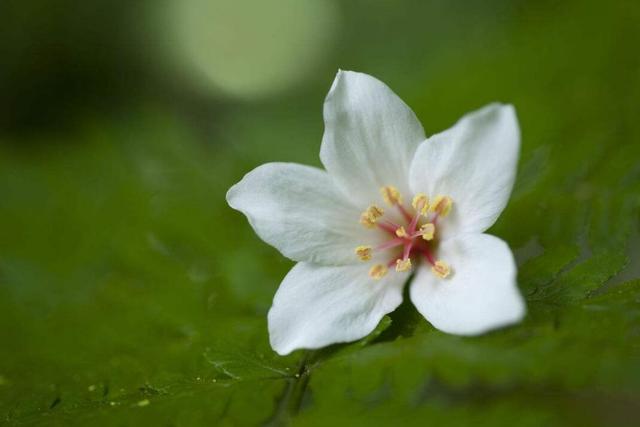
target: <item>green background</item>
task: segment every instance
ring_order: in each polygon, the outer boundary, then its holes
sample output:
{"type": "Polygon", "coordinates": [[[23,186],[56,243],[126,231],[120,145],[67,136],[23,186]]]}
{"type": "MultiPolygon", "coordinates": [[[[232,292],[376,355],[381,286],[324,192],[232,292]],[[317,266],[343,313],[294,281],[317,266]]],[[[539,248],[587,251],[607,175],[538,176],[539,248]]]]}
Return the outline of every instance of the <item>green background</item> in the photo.
{"type": "MultiPolygon", "coordinates": [[[[640,5],[633,1],[582,1],[406,2],[357,0],[334,3],[314,64],[288,88],[239,96],[192,83],[166,52],[162,20],[143,20],[169,5],[143,1],[133,9],[128,2],[3,2],[0,74],[0,425],[301,425],[417,425],[640,426],[640,214],[640,54],[640,5]],[[279,357],[269,348],[265,317],[275,290],[292,263],[257,238],[243,216],[226,206],[225,191],[256,165],[274,160],[319,165],[323,99],[338,68],[362,71],[382,79],[413,108],[429,134],[448,128],[463,114],[496,99],[516,105],[524,138],[516,186],[508,207],[490,232],[509,242],[519,264],[519,284],[528,304],[528,315],[520,325],[472,338],[449,336],[434,329],[407,303],[385,318],[373,334],[360,342],[279,357]]],[[[226,46],[244,65],[263,60],[250,44],[226,46]]],[[[299,31],[276,12],[258,17],[275,22],[280,31],[299,31]]],[[[240,2],[237,24],[256,13],[249,2],[240,2]]]]}

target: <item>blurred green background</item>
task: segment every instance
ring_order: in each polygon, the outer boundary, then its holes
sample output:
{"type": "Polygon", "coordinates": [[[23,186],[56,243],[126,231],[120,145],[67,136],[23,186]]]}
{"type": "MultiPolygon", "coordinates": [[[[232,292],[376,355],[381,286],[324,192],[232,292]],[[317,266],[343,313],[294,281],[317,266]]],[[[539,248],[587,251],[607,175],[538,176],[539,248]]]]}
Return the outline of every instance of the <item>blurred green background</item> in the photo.
{"type": "Polygon", "coordinates": [[[287,0],[75,1],[3,0],[0,9],[0,424],[15,425],[343,425],[640,426],[640,214],[640,54],[640,4],[636,1],[453,1],[287,0]],[[407,303],[385,318],[375,332],[361,342],[278,358],[268,346],[265,316],[278,283],[292,264],[257,238],[243,217],[225,204],[225,191],[251,168],[269,161],[292,161],[316,165],[322,132],[322,102],[338,68],[367,72],[388,83],[416,112],[429,135],[449,127],[463,114],[496,99],[516,105],[524,138],[517,183],[507,210],[491,231],[511,244],[520,267],[519,283],[530,310],[523,324],[476,338],[455,337],[436,331],[407,303]]]}

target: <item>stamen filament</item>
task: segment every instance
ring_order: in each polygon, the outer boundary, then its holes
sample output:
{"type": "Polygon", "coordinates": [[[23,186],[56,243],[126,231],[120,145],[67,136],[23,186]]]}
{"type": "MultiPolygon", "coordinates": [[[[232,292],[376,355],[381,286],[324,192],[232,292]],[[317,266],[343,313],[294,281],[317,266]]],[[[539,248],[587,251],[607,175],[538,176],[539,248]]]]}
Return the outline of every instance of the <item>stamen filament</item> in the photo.
{"type": "Polygon", "coordinates": [[[434,266],[436,261],[428,247],[424,247],[426,248],[421,249],[421,251],[425,256],[426,259],[429,264],[433,266],[433,264],[434,266]]]}
{"type": "Polygon", "coordinates": [[[374,248],[376,249],[373,250],[383,250],[392,248],[403,245],[405,243],[404,239],[400,238],[396,238],[391,240],[390,240],[374,248]]]}
{"type": "Polygon", "coordinates": [[[400,227],[401,226],[395,223],[390,220],[387,219],[386,221],[385,219],[385,223],[390,226],[396,229],[400,227]]]}
{"type": "Polygon", "coordinates": [[[397,227],[392,224],[389,224],[389,221],[387,221],[383,223],[376,223],[377,226],[381,229],[393,235],[394,236],[396,235],[395,232],[397,228],[397,227]]]}
{"type": "Polygon", "coordinates": [[[406,210],[402,204],[396,204],[396,205],[400,212],[404,217],[406,221],[411,221],[412,219],[412,215],[406,210]]]}
{"type": "Polygon", "coordinates": [[[412,219],[410,224],[409,227],[409,233],[413,234],[415,232],[418,221],[420,217],[420,213],[416,213],[412,219]]]}
{"type": "Polygon", "coordinates": [[[407,259],[409,256],[413,245],[413,241],[410,241],[406,243],[405,244],[403,252],[403,259],[407,259]]]}

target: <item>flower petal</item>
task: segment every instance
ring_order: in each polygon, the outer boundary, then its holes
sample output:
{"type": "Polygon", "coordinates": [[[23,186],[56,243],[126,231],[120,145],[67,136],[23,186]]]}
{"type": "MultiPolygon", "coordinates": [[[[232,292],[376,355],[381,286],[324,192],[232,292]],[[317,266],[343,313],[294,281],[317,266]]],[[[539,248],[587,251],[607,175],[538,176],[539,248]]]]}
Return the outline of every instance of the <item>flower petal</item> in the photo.
{"type": "Polygon", "coordinates": [[[408,170],[415,151],[425,137],[423,128],[410,108],[386,85],[373,77],[366,74],[348,71],[339,71],[327,96],[324,105],[325,132],[323,137],[320,155],[322,163],[341,189],[361,206],[379,200],[379,188],[386,185],[393,185],[403,193],[408,193],[408,170]]]}
{"type": "Polygon", "coordinates": [[[268,316],[270,341],[273,349],[280,354],[284,355],[301,348],[313,349],[332,344],[353,341],[361,338],[373,331],[383,316],[396,308],[402,302],[402,287],[408,276],[391,272],[379,280],[373,280],[368,275],[369,265],[325,267],[307,263],[298,263],[286,276],[276,294],[268,316]]]}
{"type": "Polygon", "coordinates": [[[312,167],[290,163],[270,163],[258,167],[249,173],[228,191],[227,200],[230,206],[244,213],[260,238],[280,251],[283,255],[297,261],[305,261],[331,265],[339,265],[359,262],[353,251],[358,244],[369,244],[368,239],[375,238],[376,233],[368,233],[358,224],[360,213],[336,188],[326,172],[312,167]]]}
{"type": "Polygon", "coordinates": [[[516,284],[516,268],[511,251],[501,239],[485,234],[471,234],[457,237],[440,243],[438,258],[448,263],[452,271],[451,275],[444,279],[436,277],[430,270],[428,265],[420,267],[411,285],[410,298],[419,311],[434,327],[448,333],[463,335],[475,335],[520,321],[525,313],[525,306],[516,284]]]}
{"type": "Polygon", "coordinates": [[[496,220],[506,205],[514,183],[519,152],[520,136],[518,123],[514,108],[509,105],[492,104],[466,115],[451,128],[424,141],[418,149],[411,166],[410,177],[411,187],[414,193],[423,192],[432,197],[441,194],[453,198],[453,209],[440,228],[441,238],[446,238],[459,233],[481,233],[490,227],[496,220]]]}

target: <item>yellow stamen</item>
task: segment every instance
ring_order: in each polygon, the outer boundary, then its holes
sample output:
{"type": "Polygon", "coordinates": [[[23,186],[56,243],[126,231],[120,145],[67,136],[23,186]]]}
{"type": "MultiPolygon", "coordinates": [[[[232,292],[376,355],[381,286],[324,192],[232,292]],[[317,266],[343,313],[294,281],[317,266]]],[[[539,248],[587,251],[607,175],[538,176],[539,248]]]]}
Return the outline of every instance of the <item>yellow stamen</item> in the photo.
{"type": "Polygon", "coordinates": [[[451,271],[450,267],[444,262],[439,260],[434,263],[431,269],[434,274],[438,277],[442,279],[443,279],[450,275],[451,271]]]}
{"type": "Polygon", "coordinates": [[[388,271],[388,268],[382,264],[375,264],[369,271],[369,276],[376,280],[380,279],[386,275],[388,271]]]}
{"type": "Polygon", "coordinates": [[[429,207],[428,198],[424,193],[419,193],[414,196],[414,197],[412,201],[412,205],[415,210],[421,215],[426,215],[429,207]]]}
{"type": "Polygon", "coordinates": [[[376,205],[371,205],[367,210],[368,213],[372,218],[377,219],[383,216],[384,212],[384,210],[376,205]]]}
{"type": "Polygon", "coordinates": [[[402,226],[401,226],[395,230],[395,233],[397,237],[404,238],[408,237],[408,235],[404,227],[402,226]]]}
{"type": "Polygon", "coordinates": [[[451,198],[447,196],[438,195],[435,199],[434,203],[431,206],[430,210],[438,214],[439,216],[444,217],[448,215],[452,207],[453,202],[451,198]]]}
{"type": "Polygon", "coordinates": [[[424,224],[420,227],[422,238],[427,241],[429,241],[433,239],[435,234],[435,227],[433,223],[428,223],[424,224]]]}
{"type": "Polygon", "coordinates": [[[374,205],[372,205],[363,212],[360,217],[360,223],[364,226],[368,228],[373,228],[378,218],[382,217],[384,213],[384,210],[374,205]]]}
{"type": "Polygon", "coordinates": [[[371,259],[372,257],[372,248],[369,246],[363,246],[365,245],[356,247],[355,252],[361,261],[367,261],[371,259]]]}
{"type": "Polygon", "coordinates": [[[396,187],[392,186],[385,186],[380,189],[381,194],[384,200],[388,205],[392,206],[396,204],[402,204],[402,199],[401,195],[399,191],[396,187]]]}
{"type": "Polygon", "coordinates": [[[403,272],[407,271],[411,269],[411,260],[408,258],[402,260],[398,259],[396,262],[396,271],[399,272],[403,272]]]}
{"type": "Polygon", "coordinates": [[[366,212],[365,212],[361,214],[360,219],[360,223],[367,228],[371,228],[375,227],[375,221],[370,218],[366,212]]]}

